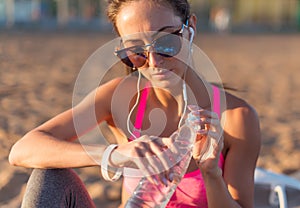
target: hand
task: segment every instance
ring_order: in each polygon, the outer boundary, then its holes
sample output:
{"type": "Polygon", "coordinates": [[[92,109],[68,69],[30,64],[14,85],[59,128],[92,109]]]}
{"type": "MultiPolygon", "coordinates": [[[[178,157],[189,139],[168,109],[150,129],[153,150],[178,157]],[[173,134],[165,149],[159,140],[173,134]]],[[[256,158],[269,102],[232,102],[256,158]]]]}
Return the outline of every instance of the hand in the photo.
{"type": "Polygon", "coordinates": [[[188,106],[191,111],[188,116],[187,123],[194,128],[197,133],[197,135],[193,150],[193,157],[196,161],[199,167],[203,173],[211,173],[211,172],[219,174],[219,170],[218,163],[221,152],[223,148],[223,130],[221,126],[220,121],[217,114],[203,109],[197,106],[188,106]]]}
{"type": "Polygon", "coordinates": [[[143,136],[131,142],[124,144],[118,146],[112,153],[110,158],[111,162],[114,166],[121,167],[125,167],[136,168],[142,171],[143,175],[147,177],[152,183],[158,184],[159,181],[166,185],[168,182],[173,180],[170,170],[178,160],[176,156],[179,150],[178,145],[176,145],[174,134],[168,138],[163,138],[151,136],[143,136]]]}

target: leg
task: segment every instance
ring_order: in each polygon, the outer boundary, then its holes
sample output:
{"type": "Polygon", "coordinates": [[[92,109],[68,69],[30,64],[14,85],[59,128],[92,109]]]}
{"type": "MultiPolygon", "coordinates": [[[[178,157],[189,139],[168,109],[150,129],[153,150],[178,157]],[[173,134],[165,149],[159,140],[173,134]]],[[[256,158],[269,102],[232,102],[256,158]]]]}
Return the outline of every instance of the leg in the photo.
{"type": "Polygon", "coordinates": [[[95,207],[95,206],[86,189],[84,185],[80,179],[74,171],[69,169],[34,169],[27,184],[26,192],[22,204],[22,208],[27,208],[50,207],[54,208],[69,207],[84,207],[86,208],[95,207]]]}

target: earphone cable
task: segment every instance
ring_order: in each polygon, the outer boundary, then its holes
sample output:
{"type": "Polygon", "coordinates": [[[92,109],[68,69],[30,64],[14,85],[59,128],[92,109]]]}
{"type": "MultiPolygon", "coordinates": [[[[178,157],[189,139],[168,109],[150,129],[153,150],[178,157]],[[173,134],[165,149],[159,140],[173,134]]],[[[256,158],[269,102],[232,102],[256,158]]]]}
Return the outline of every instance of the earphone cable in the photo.
{"type": "Polygon", "coordinates": [[[130,118],[133,112],[133,111],[137,106],[139,102],[140,94],[140,86],[141,74],[139,70],[138,73],[137,88],[136,86],[137,90],[137,94],[138,92],[137,96],[134,106],[132,107],[128,115],[127,120],[127,130],[130,134],[132,137],[136,139],[136,137],[130,129],[130,118]]]}

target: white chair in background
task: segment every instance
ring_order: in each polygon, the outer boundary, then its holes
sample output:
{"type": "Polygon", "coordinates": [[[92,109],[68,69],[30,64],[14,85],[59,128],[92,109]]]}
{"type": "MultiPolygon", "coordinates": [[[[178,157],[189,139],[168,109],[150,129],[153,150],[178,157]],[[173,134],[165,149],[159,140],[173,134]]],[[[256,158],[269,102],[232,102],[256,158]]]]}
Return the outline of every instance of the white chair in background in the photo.
{"type": "Polygon", "coordinates": [[[300,181],[286,175],[282,174],[277,174],[260,168],[256,168],[255,173],[255,208],[300,208],[300,181]]]}

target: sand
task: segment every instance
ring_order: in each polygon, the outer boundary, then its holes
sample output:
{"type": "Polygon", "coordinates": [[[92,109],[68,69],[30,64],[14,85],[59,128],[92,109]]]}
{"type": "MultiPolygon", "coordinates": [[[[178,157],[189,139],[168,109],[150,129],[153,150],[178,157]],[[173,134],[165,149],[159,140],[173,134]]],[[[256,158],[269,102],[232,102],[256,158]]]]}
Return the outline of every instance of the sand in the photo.
{"type": "MultiPolygon", "coordinates": [[[[24,134],[31,129],[72,106],[72,96],[74,84],[79,71],[86,60],[94,51],[108,40],[113,40],[113,36],[106,35],[104,36],[99,33],[45,33],[35,33],[15,31],[0,33],[0,207],[19,207],[31,169],[10,166],[7,161],[9,151],[12,145],[24,134]]],[[[292,175],[299,178],[300,162],[300,107],[300,83],[299,79],[300,75],[300,35],[226,35],[200,34],[195,43],[211,58],[224,82],[240,90],[233,93],[248,101],[257,111],[261,121],[262,137],[262,148],[257,165],[272,171],[292,175]]],[[[98,207],[116,207],[119,202],[121,181],[114,183],[104,182],[99,175],[99,167],[77,169],[77,171],[87,186],[88,190],[98,207]]]]}

